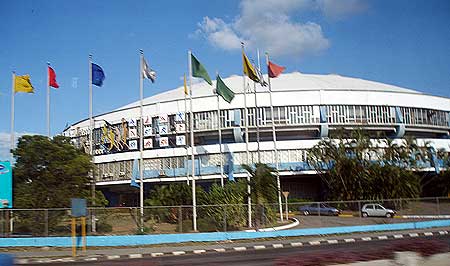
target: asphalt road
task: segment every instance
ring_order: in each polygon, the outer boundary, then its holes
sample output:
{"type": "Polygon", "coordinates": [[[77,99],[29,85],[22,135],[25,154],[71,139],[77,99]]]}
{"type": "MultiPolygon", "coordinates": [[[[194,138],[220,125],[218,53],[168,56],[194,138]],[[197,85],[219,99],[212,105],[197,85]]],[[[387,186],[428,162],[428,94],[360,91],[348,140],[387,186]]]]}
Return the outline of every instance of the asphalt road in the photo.
{"type": "MultiPolygon", "coordinates": [[[[390,244],[405,240],[390,239],[386,240],[380,240],[367,242],[331,244],[315,246],[289,247],[277,249],[269,248],[262,250],[230,251],[222,253],[214,253],[196,254],[173,256],[151,257],[139,259],[126,259],[90,262],[56,263],[46,264],[40,263],[34,265],[50,265],[54,266],[58,265],[71,266],[97,266],[101,265],[116,266],[149,266],[172,265],[256,265],[260,266],[269,265],[274,265],[288,258],[300,257],[307,254],[326,251],[341,252],[355,251],[358,252],[364,252],[376,250],[390,244]]],[[[450,235],[440,235],[442,236],[424,237],[418,237],[410,240],[439,240],[446,244],[447,252],[450,251],[450,235]]]]}

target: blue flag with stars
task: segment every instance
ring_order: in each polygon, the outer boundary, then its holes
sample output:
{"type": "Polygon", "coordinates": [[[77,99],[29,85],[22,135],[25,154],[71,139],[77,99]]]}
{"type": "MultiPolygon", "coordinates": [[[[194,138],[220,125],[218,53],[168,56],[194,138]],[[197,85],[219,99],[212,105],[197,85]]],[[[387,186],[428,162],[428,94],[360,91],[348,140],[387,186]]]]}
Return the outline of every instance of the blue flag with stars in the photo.
{"type": "Polygon", "coordinates": [[[92,63],[92,84],[96,85],[97,86],[102,86],[105,78],[105,75],[103,69],[98,65],[94,63],[92,63]]]}

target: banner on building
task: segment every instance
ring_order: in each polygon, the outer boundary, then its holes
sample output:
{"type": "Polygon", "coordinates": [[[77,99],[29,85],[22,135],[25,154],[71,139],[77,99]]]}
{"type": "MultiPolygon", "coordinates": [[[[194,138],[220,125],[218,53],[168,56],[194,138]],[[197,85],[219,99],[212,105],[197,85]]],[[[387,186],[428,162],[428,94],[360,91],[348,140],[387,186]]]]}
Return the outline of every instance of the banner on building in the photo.
{"type": "Polygon", "coordinates": [[[9,161],[0,161],[0,208],[12,208],[12,172],[11,165],[9,161]]]}

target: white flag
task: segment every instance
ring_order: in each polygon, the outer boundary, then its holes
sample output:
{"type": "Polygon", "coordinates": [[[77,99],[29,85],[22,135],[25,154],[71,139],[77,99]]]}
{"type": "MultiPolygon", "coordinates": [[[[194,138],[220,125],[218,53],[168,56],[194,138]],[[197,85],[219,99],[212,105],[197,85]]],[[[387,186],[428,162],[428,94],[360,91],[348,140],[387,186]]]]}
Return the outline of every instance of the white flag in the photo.
{"type": "Polygon", "coordinates": [[[154,83],[154,82],[156,78],[156,71],[150,68],[149,67],[147,63],[143,57],[143,66],[142,73],[143,77],[149,79],[154,83]]]}

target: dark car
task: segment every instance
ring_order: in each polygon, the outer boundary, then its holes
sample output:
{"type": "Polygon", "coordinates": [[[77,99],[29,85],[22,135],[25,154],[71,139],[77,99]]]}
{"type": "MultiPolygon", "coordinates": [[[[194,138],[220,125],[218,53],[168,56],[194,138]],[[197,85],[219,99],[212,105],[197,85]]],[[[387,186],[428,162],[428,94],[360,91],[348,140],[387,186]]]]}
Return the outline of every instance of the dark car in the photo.
{"type": "Polygon", "coordinates": [[[340,214],[342,212],[338,209],[323,203],[315,203],[313,204],[307,205],[299,207],[299,211],[304,215],[316,214],[336,216],[340,214]]]}

